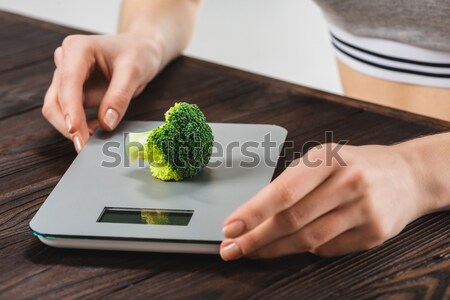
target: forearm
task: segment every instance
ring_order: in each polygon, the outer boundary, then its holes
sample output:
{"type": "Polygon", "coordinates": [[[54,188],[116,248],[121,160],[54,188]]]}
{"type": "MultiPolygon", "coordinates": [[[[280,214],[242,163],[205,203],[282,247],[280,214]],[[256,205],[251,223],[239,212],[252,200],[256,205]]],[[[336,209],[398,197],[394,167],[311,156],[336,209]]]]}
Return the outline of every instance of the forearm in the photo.
{"type": "Polygon", "coordinates": [[[200,0],[123,0],[119,29],[119,33],[130,33],[151,39],[155,46],[161,54],[161,68],[166,65],[169,61],[180,55],[188,44],[192,34],[200,4],[200,0]]]}
{"type": "Polygon", "coordinates": [[[410,166],[417,186],[411,188],[417,188],[421,202],[423,201],[425,213],[450,209],[450,132],[446,133],[429,136],[413,140],[395,146],[400,150],[407,162],[410,166]]]}

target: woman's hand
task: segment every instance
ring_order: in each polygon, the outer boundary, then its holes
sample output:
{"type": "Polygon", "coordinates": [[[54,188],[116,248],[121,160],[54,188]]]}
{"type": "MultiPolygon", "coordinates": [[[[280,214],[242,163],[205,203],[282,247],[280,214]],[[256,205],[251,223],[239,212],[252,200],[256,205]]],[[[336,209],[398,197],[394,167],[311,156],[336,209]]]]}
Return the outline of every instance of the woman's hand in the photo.
{"type": "Polygon", "coordinates": [[[47,92],[42,110],[43,115],[61,133],[74,141],[75,147],[78,153],[87,141],[93,129],[99,124],[106,130],[113,130],[123,117],[131,99],[142,91],[148,82],[170,61],[181,54],[190,40],[200,4],[200,0],[154,0],[150,1],[132,0],[123,0],[119,28],[120,34],[111,36],[93,35],[75,35],[67,37],[54,54],[56,67],[52,82],[47,92]],[[97,120],[87,120],[84,107],[98,107],[97,120]]]}
{"type": "Polygon", "coordinates": [[[112,36],[94,35],[76,35],[68,36],[54,54],[54,58],[56,67],[51,84],[46,94],[42,111],[45,118],[61,133],[74,142],[75,147],[78,153],[87,141],[93,130],[100,124],[102,128],[109,131],[114,129],[123,117],[132,98],[141,93],[148,82],[155,76],[162,66],[162,52],[160,42],[157,37],[151,38],[130,34],[121,34],[112,36]],[[98,107],[97,119],[87,121],[84,109],[90,107],[98,107]]]}
{"type": "Polygon", "coordinates": [[[223,231],[226,238],[221,245],[221,257],[226,260],[233,260],[245,255],[254,258],[269,258],[308,251],[321,256],[336,256],[371,248],[380,244],[397,234],[411,221],[436,209],[431,202],[424,200],[433,196],[422,189],[411,163],[407,158],[402,144],[394,146],[344,146],[337,152],[338,156],[330,157],[336,144],[327,144],[313,149],[300,159],[295,161],[277,178],[232,214],[225,222],[223,231]]]}

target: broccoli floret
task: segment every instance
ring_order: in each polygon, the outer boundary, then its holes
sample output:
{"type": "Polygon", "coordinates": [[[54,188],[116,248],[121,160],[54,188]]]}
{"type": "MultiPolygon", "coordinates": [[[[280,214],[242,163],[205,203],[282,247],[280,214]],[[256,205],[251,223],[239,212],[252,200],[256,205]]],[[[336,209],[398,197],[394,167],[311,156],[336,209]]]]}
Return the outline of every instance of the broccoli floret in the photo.
{"type": "Polygon", "coordinates": [[[170,224],[169,216],[167,212],[157,211],[141,211],[141,219],[144,223],[149,224],[170,224]]]}
{"type": "Polygon", "coordinates": [[[173,180],[177,181],[192,177],[199,173],[209,162],[212,152],[213,140],[214,140],[211,128],[206,122],[206,118],[197,105],[180,102],[171,107],[165,114],[166,123],[151,131],[140,133],[129,133],[128,138],[127,149],[130,161],[135,161],[138,157],[146,161],[150,162],[150,169],[153,177],[163,180],[173,180]]]}

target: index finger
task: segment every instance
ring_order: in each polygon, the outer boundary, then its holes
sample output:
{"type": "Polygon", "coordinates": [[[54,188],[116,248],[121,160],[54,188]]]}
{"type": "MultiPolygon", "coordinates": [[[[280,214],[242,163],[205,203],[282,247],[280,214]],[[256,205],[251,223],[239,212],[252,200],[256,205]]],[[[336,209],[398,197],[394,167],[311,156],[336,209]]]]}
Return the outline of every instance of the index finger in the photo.
{"type": "Polygon", "coordinates": [[[61,69],[61,74],[59,88],[59,101],[61,109],[64,115],[65,123],[68,131],[74,139],[81,139],[81,147],[86,142],[89,137],[89,132],[85,112],[83,106],[83,86],[89,75],[91,67],[95,62],[93,53],[83,44],[83,40],[79,38],[74,38],[68,37],[63,44],[63,49],[61,69]]]}
{"type": "Polygon", "coordinates": [[[313,190],[329,177],[333,171],[333,166],[327,166],[323,163],[325,160],[325,152],[322,148],[313,150],[308,154],[298,160],[296,164],[290,166],[278,177],[271,183],[265,187],[228,217],[224,224],[223,231],[224,235],[228,238],[234,238],[243,234],[251,230],[272,216],[290,207],[313,190]],[[312,157],[316,161],[322,161],[319,165],[312,166],[308,163],[312,157]]]}

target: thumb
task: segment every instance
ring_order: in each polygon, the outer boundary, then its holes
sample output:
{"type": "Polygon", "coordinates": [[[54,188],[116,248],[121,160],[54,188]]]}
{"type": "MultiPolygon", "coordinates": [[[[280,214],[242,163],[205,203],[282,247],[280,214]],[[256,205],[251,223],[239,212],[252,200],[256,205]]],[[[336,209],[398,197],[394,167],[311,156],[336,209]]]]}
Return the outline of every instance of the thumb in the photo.
{"type": "Polygon", "coordinates": [[[115,129],[127,110],[128,106],[138,87],[137,70],[129,67],[125,68],[119,68],[120,71],[114,70],[109,86],[105,94],[99,107],[98,116],[99,123],[103,129],[110,131],[115,129]]]}

